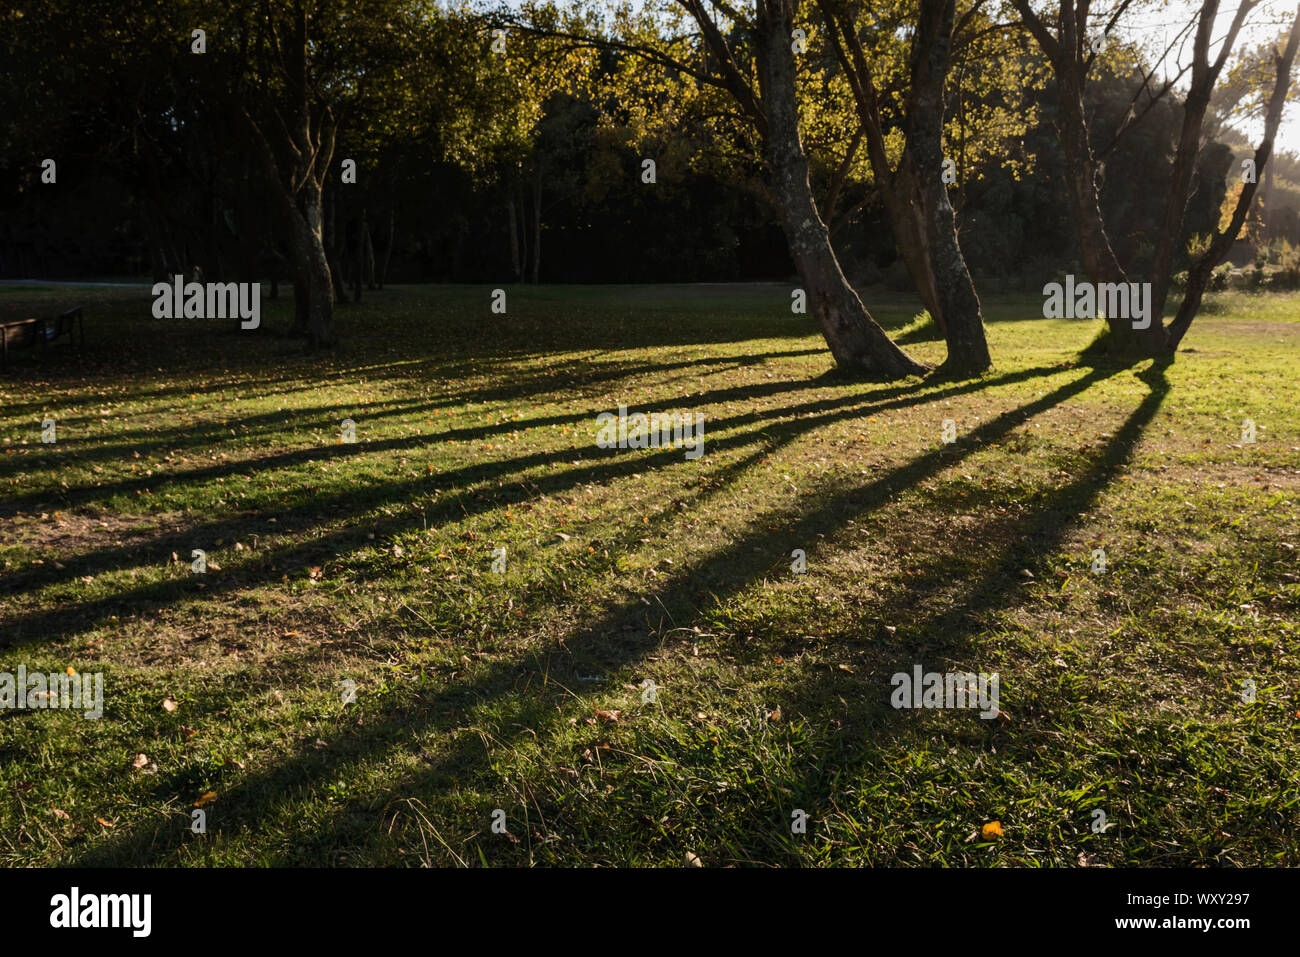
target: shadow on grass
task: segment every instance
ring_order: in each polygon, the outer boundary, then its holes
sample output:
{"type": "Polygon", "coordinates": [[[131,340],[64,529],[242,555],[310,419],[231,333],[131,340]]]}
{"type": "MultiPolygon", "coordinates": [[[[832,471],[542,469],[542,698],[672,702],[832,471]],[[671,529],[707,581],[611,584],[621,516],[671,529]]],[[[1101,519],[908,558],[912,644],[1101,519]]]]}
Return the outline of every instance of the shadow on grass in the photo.
{"type": "MultiPolygon", "coordinates": [[[[555,701],[542,708],[541,697],[519,695],[520,685],[547,676],[550,681],[576,680],[578,675],[621,668],[640,661],[659,644],[652,635],[640,633],[648,600],[674,624],[689,621],[720,605],[772,568],[773,556],[788,554],[790,543],[807,543],[842,527],[846,517],[866,515],[883,507],[892,497],[961,461],[978,449],[1004,437],[1029,418],[1081,393],[1111,373],[1096,369],[1034,401],[1002,413],[976,429],[959,445],[937,448],[862,485],[830,494],[795,516],[785,507],[754,518],[740,539],[675,572],[646,595],[610,606],[555,648],[530,650],[521,660],[484,665],[479,676],[438,689],[423,688],[377,702],[366,712],[364,729],[343,725],[325,749],[294,755],[248,777],[222,798],[222,827],[232,833],[259,825],[268,805],[286,793],[332,777],[349,765],[378,759],[415,735],[433,731],[447,733],[448,747],[427,759],[427,770],[392,783],[387,795],[452,787],[472,773],[481,773],[486,754],[480,737],[451,733],[487,701],[515,709],[501,724],[523,729],[563,720],[565,712],[555,715],[555,701]],[[772,532],[773,521],[784,530],[772,532]]],[[[163,861],[187,840],[183,830],[143,825],[119,832],[83,856],[82,863],[163,861]]],[[[357,797],[332,810],[332,824],[296,837],[294,850],[271,853],[275,864],[318,859],[338,843],[359,818],[373,818],[373,801],[357,797]]],[[[762,436],[766,445],[727,469],[734,476],[812,428],[839,418],[872,414],[891,405],[842,407],[846,402],[833,401],[816,416],[767,425],[762,436]]],[[[930,401],[985,388],[1011,378],[1028,378],[1062,370],[1033,370],[953,388],[926,397],[930,401]]],[[[561,480],[564,487],[626,475],[627,468],[594,466],[561,480]]],[[[658,456],[643,456],[630,465],[638,472],[666,463],[658,456]]],[[[758,431],[717,441],[743,446],[759,440],[758,431]]]]}
{"type": "MultiPolygon", "coordinates": [[[[538,496],[567,491],[591,482],[609,482],[651,469],[681,464],[681,451],[665,449],[648,455],[629,456],[593,447],[585,451],[564,448],[444,471],[433,480],[425,477],[397,482],[384,482],[312,497],[302,505],[205,523],[119,547],[63,557],[60,568],[47,565],[2,579],[6,590],[27,590],[145,564],[165,565],[171,552],[186,555],[206,542],[232,537],[241,529],[275,516],[277,536],[304,533],[318,526],[325,512],[408,505],[424,499],[418,514],[435,525],[460,520],[538,496]],[[595,463],[501,483],[502,478],[589,458],[595,463]],[[479,492],[480,483],[493,482],[490,497],[479,492]]],[[[732,450],[756,443],[770,449],[826,423],[916,406],[920,383],[861,392],[713,420],[710,427],[715,432],[749,428],[745,431],[710,439],[711,450],[732,450]]],[[[6,621],[0,631],[0,648],[30,641],[67,637],[102,616],[125,607],[144,614],[199,593],[195,582],[183,577],[120,591],[105,597],[51,607],[6,621]]],[[[413,517],[397,516],[380,522],[369,515],[308,541],[259,552],[260,567],[240,576],[203,582],[207,599],[273,581],[284,569],[320,564],[369,545],[372,540],[406,531],[416,524],[413,517]]],[[[428,442],[480,438],[517,427],[513,422],[428,436],[304,450],[264,457],[253,470],[245,463],[230,463],[183,474],[178,480],[185,482],[361,453],[407,448],[428,442]]],[[[1061,371],[1060,367],[1037,367],[929,392],[921,401],[929,403],[1061,371]]],[[[690,398],[695,402],[737,401],[813,387],[803,381],[726,389],[690,398]]],[[[145,478],[119,483],[111,490],[120,492],[160,483],[145,478]]],[[[556,417],[559,422],[594,421],[595,411],[556,417]]],[[[648,411],[677,407],[682,400],[646,406],[648,411]]],[[[104,488],[91,488],[83,494],[105,495],[104,488]]]]}
{"type": "MultiPolygon", "coordinates": [[[[517,402],[555,393],[558,388],[586,388],[641,375],[707,368],[717,371],[762,364],[770,360],[816,354],[820,350],[793,350],[732,357],[716,356],[667,363],[603,362],[580,375],[570,368],[560,375],[550,368],[541,374],[511,375],[511,385],[468,392],[447,389],[441,397],[383,400],[365,405],[363,414],[345,403],[289,408],[189,428],[179,437],[174,431],[137,429],[115,432],[111,442],[76,438],[76,426],[86,419],[69,419],[59,423],[63,434],[55,448],[38,447],[33,454],[0,460],[0,477],[46,468],[63,468],[74,464],[126,459],[136,453],[202,449],[209,452],[238,426],[241,442],[248,443],[261,432],[271,437],[290,422],[301,423],[299,427],[337,429],[341,419],[355,414],[364,426],[392,416],[421,415],[467,403],[517,402]]],[[[0,514],[12,514],[56,496],[65,507],[74,507],[88,493],[94,496],[163,486],[171,477],[162,474],[155,480],[139,479],[75,489],[33,493],[10,499],[0,506],[0,514]]],[[[465,372],[439,363],[420,363],[431,379],[443,381],[465,372]]],[[[581,415],[535,419],[520,423],[528,427],[580,421],[581,415]]],[[[509,431],[516,426],[502,425],[481,429],[482,436],[509,431]]],[[[238,460],[212,475],[243,471],[238,460]]],[[[305,451],[325,453],[351,452],[328,447],[305,451]]],[[[381,446],[361,444],[355,451],[380,450],[381,446]]],[[[722,401],[733,396],[729,391],[719,390],[722,401]]],[[[408,448],[422,439],[401,440],[408,448]]],[[[180,473],[186,481],[200,472],[180,473]]],[[[481,430],[462,430],[466,438],[481,430]]],[[[787,388],[801,388],[804,382],[793,382],[787,388]]],[[[133,400],[139,396],[132,392],[124,397],[133,400]]],[[[746,398],[742,389],[733,398],[746,398]]],[[[4,410],[12,415],[13,405],[4,410]]]]}

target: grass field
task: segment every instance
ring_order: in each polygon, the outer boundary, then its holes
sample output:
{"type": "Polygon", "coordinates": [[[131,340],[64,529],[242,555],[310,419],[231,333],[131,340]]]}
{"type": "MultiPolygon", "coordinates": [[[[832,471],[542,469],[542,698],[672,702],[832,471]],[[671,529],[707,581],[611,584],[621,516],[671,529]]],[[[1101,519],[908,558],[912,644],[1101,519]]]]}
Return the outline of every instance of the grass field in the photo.
{"type": "MultiPolygon", "coordinates": [[[[1214,297],[1170,367],[1122,369],[1077,364],[1097,324],[1036,319],[1040,297],[985,298],[995,371],[977,381],[882,384],[825,377],[830,359],[807,317],[790,316],[787,287],[510,287],[507,316],[492,316],[486,287],[395,287],[338,310],[343,346],[321,357],[280,336],[292,298],[264,304],[262,333],[241,335],[221,322],[151,320],[148,290],[0,287],[0,317],[86,305],[86,353],[19,354],[0,379],[0,671],[104,672],[104,718],[65,711],[0,710],[0,864],[106,865],[1253,865],[1300,864],[1300,358],[1300,295],[1214,297]],[[634,411],[703,412],[705,451],[597,449],[595,416],[622,403],[634,411]],[[923,670],[998,673],[1001,714],[891,707],[891,674],[923,670]],[[196,802],[206,811],[206,835],[190,830],[196,802]],[[57,442],[40,442],[45,418],[57,420],[57,442]],[[191,550],[206,551],[207,573],[191,571],[191,550]],[[942,420],[955,420],[957,442],[941,443],[942,420]],[[794,549],[806,551],[807,574],[791,571],[794,549]],[[1242,443],[1242,420],[1256,422],[1257,442],[1242,443]],[[341,421],[351,418],[357,442],[341,443],[341,421]]],[[[864,297],[887,328],[903,329],[917,307],[871,291],[864,297]]],[[[937,364],[943,346],[922,340],[906,348],[937,364]]]]}

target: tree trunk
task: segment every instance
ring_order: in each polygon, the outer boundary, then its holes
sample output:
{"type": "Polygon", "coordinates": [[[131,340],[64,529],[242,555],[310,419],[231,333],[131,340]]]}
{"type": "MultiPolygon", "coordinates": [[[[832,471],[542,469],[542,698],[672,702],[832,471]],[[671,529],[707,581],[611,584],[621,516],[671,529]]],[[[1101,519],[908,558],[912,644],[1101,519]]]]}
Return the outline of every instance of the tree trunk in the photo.
{"type": "Polygon", "coordinates": [[[352,298],[354,303],[361,302],[363,262],[363,250],[362,237],[365,226],[365,211],[364,206],[361,211],[361,218],[357,226],[357,231],[354,242],[349,240],[346,228],[343,243],[351,268],[353,289],[352,298]]]}
{"type": "Polygon", "coordinates": [[[520,283],[527,281],[531,253],[530,244],[530,231],[528,225],[528,217],[527,190],[521,183],[519,188],[520,194],[519,212],[520,226],[519,232],[521,251],[521,256],[519,278],[520,283]]]}
{"type": "Polygon", "coordinates": [[[937,280],[931,265],[930,251],[926,235],[925,216],[915,172],[910,163],[896,172],[873,170],[883,185],[880,194],[893,231],[897,249],[907,269],[919,298],[935,323],[937,329],[946,339],[947,327],[939,297],[937,280]]]}
{"type": "Polygon", "coordinates": [[[365,209],[363,209],[362,224],[362,234],[361,239],[362,243],[361,256],[365,282],[368,290],[376,290],[375,257],[370,228],[365,209]]]}
{"type": "Polygon", "coordinates": [[[983,325],[980,304],[960,249],[955,217],[943,178],[943,124],[955,6],[954,0],[923,0],[909,62],[911,86],[905,110],[905,147],[897,169],[891,168],[872,70],[858,38],[851,9],[832,0],[818,0],[834,51],[849,81],[861,131],[866,137],[869,157],[901,255],[917,292],[949,347],[945,370],[962,374],[983,372],[991,364],[983,325]]]}
{"type": "Polygon", "coordinates": [[[944,94],[955,11],[955,0],[922,0],[912,64],[912,93],[907,122],[908,130],[906,154],[912,155],[924,213],[929,255],[923,258],[932,268],[948,351],[944,371],[966,374],[984,372],[991,364],[983,323],[980,303],[961,252],[954,213],[942,175],[944,158],[942,137],[945,102],[944,94]]]}
{"type": "MultiPolygon", "coordinates": [[[[1176,350],[1198,312],[1211,275],[1214,269],[1225,260],[1249,214],[1256,192],[1257,182],[1244,184],[1228,228],[1216,233],[1206,251],[1189,269],[1187,289],[1177,314],[1168,331],[1169,349],[1176,350]]],[[[1286,46],[1281,54],[1276,56],[1276,77],[1273,91],[1266,109],[1264,137],[1254,156],[1257,173],[1268,169],[1274,142],[1291,82],[1291,75],[1297,53],[1300,48],[1300,6],[1298,6],[1286,46]]]]}
{"type": "Polygon", "coordinates": [[[542,211],[542,177],[540,161],[537,167],[534,186],[532,259],[531,274],[531,282],[535,285],[539,284],[540,266],[541,217],[542,211]]]}
{"type": "Polygon", "coordinates": [[[1168,181],[1166,202],[1161,227],[1157,235],[1151,277],[1153,293],[1152,317],[1162,317],[1168,294],[1175,244],[1182,236],[1187,206],[1190,200],[1192,180],[1200,150],[1201,128],[1209,103],[1209,90],[1196,89],[1195,85],[1186,98],[1183,111],[1184,115],[1179,142],[1168,181]]]}
{"type": "MultiPolygon", "coordinates": [[[[1065,156],[1067,194],[1075,223],[1081,262],[1089,280],[1095,286],[1106,283],[1126,283],[1128,279],[1111,246],[1100,208],[1100,167],[1094,156],[1086,123],[1081,83],[1077,63],[1060,63],[1056,70],[1060,111],[1058,130],[1065,156]]],[[[1104,346],[1108,352],[1131,356],[1152,356],[1165,353],[1163,325],[1153,310],[1150,328],[1143,330],[1134,330],[1131,317],[1107,316],[1108,336],[1104,346]]],[[[1073,49],[1066,49],[1062,56],[1076,59],[1073,49]]]]}
{"type": "Polygon", "coordinates": [[[790,47],[793,15],[792,0],[760,0],[757,36],[760,76],[767,116],[766,149],[773,198],[794,261],[802,279],[813,316],[817,320],[839,368],[896,379],[928,371],[899,349],[874,321],[843,274],[831,246],[825,224],[818,213],[809,182],[808,165],[799,133],[793,54],[790,47]]]}
{"type": "Polygon", "coordinates": [[[382,264],[377,279],[378,288],[382,290],[385,284],[393,247],[395,231],[394,212],[391,204],[388,211],[387,226],[387,240],[382,264]]]}
{"type": "Polygon", "coordinates": [[[312,182],[302,189],[302,210],[285,194],[284,203],[287,207],[291,251],[295,274],[294,281],[296,312],[291,334],[304,334],[312,348],[328,347],[334,344],[333,313],[335,301],[333,279],[323,239],[323,217],[321,189],[312,182]]]}
{"type": "Polygon", "coordinates": [[[336,301],[346,302],[348,297],[344,276],[343,263],[347,250],[340,245],[340,231],[336,228],[338,199],[332,190],[324,190],[323,195],[325,219],[323,228],[324,248],[333,283],[333,293],[336,301]]]}
{"type": "Polygon", "coordinates": [[[520,258],[519,236],[515,202],[513,196],[507,202],[508,221],[512,274],[516,282],[522,282],[523,276],[520,258]]]}

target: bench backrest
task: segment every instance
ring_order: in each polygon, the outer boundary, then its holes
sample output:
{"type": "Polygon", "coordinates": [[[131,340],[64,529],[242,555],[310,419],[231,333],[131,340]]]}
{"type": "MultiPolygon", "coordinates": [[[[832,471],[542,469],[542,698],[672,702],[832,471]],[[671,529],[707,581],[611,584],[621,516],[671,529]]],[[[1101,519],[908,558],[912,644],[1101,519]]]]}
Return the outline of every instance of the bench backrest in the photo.
{"type": "Polygon", "coordinates": [[[30,318],[3,323],[0,333],[4,338],[4,342],[7,346],[20,348],[32,345],[38,341],[38,332],[42,325],[41,320],[30,318]]]}
{"type": "Polygon", "coordinates": [[[81,317],[81,307],[76,307],[59,315],[56,319],[53,326],[53,331],[49,338],[57,338],[65,334],[71,335],[75,327],[75,321],[81,317]]]}

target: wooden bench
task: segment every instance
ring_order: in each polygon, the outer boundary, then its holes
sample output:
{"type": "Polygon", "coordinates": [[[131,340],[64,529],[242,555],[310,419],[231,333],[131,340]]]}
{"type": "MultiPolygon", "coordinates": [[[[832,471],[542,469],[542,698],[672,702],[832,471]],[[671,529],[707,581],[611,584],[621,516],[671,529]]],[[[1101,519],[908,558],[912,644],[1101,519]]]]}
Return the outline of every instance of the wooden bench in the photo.
{"type": "Polygon", "coordinates": [[[0,323],[0,350],[7,365],[10,349],[30,348],[40,345],[42,349],[48,348],[50,343],[66,336],[70,346],[75,340],[79,349],[84,345],[84,321],[81,307],[75,307],[52,319],[40,318],[31,318],[0,323]]]}

